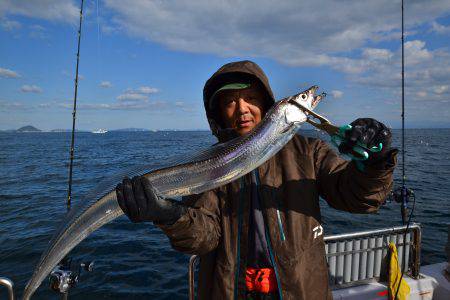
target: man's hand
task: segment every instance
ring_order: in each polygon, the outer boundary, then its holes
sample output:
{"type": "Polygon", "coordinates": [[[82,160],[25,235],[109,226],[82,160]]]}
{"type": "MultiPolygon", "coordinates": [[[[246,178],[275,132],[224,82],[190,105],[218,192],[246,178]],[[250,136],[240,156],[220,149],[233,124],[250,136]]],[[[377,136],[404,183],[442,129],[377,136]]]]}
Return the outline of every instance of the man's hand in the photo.
{"type": "Polygon", "coordinates": [[[361,161],[365,165],[377,166],[381,168],[385,168],[387,164],[393,163],[391,158],[393,153],[399,151],[396,149],[391,149],[391,143],[392,135],[390,129],[386,127],[383,123],[377,121],[371,118],[360,118],[351,123],[352,128],[345,132],[345,139],[339,146],[339,151],[344,154],[348,154],[352,152],[353,147],[359,143],[364,145],[368,148],[375,147],[382,143],[382,150],[379,152],[368,152],[369,156],[367,160],[361,161]]]}
{"type": "Polygon", "coordinates": [[[136,176],[131,179],[126,176],[121,183],[116,186],[116,192],[118,204],[131,221],[137,223],[147,221],[156,222],[166,224],[172,224],[176,222],[186,210],[184,206],[175,200],[160,198],[162,197],[157,196],[156,192],[149,180],[142,176],[136,176]]]}

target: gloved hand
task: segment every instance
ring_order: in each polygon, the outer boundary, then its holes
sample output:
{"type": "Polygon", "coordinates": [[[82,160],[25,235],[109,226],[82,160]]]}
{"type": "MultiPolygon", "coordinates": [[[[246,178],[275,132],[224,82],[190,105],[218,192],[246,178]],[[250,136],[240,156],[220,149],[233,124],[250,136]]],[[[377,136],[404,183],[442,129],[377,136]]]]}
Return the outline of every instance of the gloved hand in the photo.
{"type": "Polygon", "coordinates": [[[393,165],[392,159],[393,153],[399,151],[396,149],[391,149],[391,143],[392,135],[390,129],[386,127],[383,123],[377,121],[371,118],[359,118],[350,124],[352,128],[345,132],[345,138],[338,148],[341,153],[346,154],[351,154],[353,147],[359,143],[367,146],[369,149],[374,146],[378,146],[382,142],[382,149],[378,152],[374,152],[368,151],[369,156],[367,160],[358,161],[367,166],[369,165],[383,168],[392,163],[393,165]]]}
{"type": "Polygon", "coordinates": [[[161,198],[157,195],[155,190],[149,180],[142,176],[136,176],[131,179],[126,176],[121,183],[116,186],[116,192],[118,203],[121,208],[131,221],[136,223],[140,222],[149,221],[164,224],[173,224],[185,213],[186,209],[182,204],[174,200],[161,198]]]}

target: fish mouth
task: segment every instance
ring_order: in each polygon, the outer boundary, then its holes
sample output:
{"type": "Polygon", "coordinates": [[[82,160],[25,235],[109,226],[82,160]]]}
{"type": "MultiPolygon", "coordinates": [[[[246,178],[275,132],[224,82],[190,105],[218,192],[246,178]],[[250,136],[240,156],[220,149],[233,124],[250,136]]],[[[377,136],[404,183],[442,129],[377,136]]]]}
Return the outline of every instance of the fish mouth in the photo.
{"type": "Polygon", "coordinates": [[[327,94],[324,92],[321,93],[321,94],[314,97],[311,103],[311,108],[314,109],[320,101],[324,99],[325,98],[327,94]]]}
{"type": "Polygon", "coordinates": [[[310,109],[314,109],[320,101],[324,99],[325,98],[327,94],[324,92],[318,95],[315,95],[319,88],[319,86],[316,85],[312,86],[304,92],[308,95],[308,99],[306,100],[310,100],[310,109]]]}
{"type": "Polygon", "coordinates": [[[319,88],[319,86],[315,85],[312,86],[308,89],[305,91],[310,95],[314,95],[319,88]]]}
{"type": "Polygon", "coordinates": [[[318,104],[326,95],[325,93],[320,94],[315,96],[315,94],[319,88],[317,85],[314,85],[300,93],[285,99],[286,102],[292,104],[296,109],[287,109],[286,114],[286,122],[290,124],[301,124],[307,120],[307,112],[304,110],[313,110],[318,104]]]}
{"type": "Polygon", "coordinates": [[[318,95],[315,95],[317,91],[320,87],[316,85],[313,86],[312,86],[306,90],[292,97],[291,97],[290,101],[292,101],[302,105],[303,106],[308,108],[309,109],[314,109],[322,99],[326,97],[326,93],[322,93],[318,95]]]}

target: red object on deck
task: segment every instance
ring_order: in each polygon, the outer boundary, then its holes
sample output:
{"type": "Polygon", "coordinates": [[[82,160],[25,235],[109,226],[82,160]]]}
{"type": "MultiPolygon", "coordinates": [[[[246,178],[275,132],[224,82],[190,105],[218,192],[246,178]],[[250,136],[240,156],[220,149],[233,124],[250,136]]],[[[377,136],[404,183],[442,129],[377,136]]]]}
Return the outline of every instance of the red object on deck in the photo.
{"type": "Polygon", "coordinates": [[[252,291],[264,293],[270,293],[274,292],[278,290],[276,278],[275,273],[273,268],[263,268],[259,269],[253,268],[248,267],[246,271],[246,278],[245,276],[247,290],[252,291]]]}

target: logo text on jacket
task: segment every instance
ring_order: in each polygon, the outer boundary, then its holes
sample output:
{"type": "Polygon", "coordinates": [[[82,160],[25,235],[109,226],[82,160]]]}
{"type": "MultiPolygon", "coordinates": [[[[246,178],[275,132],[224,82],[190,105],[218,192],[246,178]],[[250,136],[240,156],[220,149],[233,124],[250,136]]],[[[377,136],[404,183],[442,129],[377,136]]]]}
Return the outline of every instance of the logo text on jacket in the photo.
{"type": "Polygon", "coordinates": [[[313,228],[314,235],[314,239],[315,239],[323,234],[323,227],[320,225],[313,228]]]}

